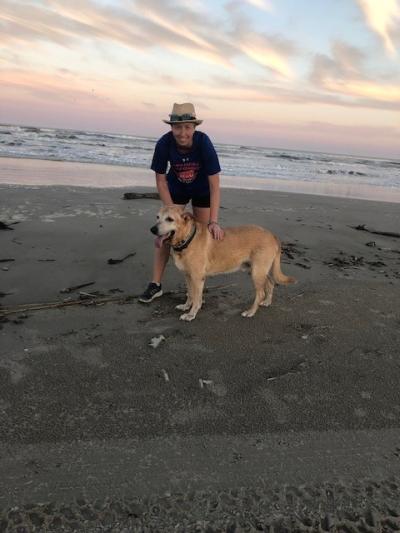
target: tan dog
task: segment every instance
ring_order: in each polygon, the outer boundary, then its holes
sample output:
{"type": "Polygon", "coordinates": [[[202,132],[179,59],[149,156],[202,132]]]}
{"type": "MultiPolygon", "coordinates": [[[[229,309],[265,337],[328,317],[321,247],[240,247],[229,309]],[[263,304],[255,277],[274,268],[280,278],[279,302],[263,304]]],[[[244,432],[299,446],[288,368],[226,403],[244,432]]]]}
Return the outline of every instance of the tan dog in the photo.
{"type": "Polygon", "coordinates": [[[202,304],[203,289],[206,276],[232,272],[242,269],[246,270],[250,267],[256,294],[253,305],[241,315],[245,317],[252,317],[260,305],[267,306],[271,305],[274,284],[288,284],[297,282],[294,278],[286,276],[281,272],[280,265],[281,246],[279,240],[270,232],[258,226],[253,225],[225,228],[225,238],[220,241],[213,239],[206,225],[195,221],[191,213],[183,212],[179,207],[162,207],[157,216],[157,224],[150,229],[157,236],[156,245],[160,246],[165,242],[170,243],[176,267],[185,273],[187,289],[187,299],[185,303],[176,307],[186,312],[179,317],[183,320],[190,321],[194,319],[202,304]]]}

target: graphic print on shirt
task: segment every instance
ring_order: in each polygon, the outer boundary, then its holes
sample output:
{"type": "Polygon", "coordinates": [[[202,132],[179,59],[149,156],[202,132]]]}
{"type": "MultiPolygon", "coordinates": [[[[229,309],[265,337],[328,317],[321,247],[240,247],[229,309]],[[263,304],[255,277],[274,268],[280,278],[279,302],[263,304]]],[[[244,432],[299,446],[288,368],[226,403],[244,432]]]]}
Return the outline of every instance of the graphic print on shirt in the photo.
{"type": "Polygon", "coordinates": [[[183,158],[181,163],[173,163],[172,167],[179,181],[186,184],[192,183],[196,178],[198,174],[200,166],[199,162],[192,162],[187,158],[183,158]]]}

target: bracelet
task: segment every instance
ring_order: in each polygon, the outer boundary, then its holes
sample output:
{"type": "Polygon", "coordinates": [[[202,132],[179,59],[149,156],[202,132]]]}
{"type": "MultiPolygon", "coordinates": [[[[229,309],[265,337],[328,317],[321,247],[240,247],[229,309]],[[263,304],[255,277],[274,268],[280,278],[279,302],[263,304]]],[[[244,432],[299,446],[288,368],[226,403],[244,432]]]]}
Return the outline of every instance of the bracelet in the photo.
{"type": "Polygon", "coordinates": [[[217,221],[209,221],[208,224],[208,226],[213,225],[211,224],[215,224],[219,225],[217,221]]]}

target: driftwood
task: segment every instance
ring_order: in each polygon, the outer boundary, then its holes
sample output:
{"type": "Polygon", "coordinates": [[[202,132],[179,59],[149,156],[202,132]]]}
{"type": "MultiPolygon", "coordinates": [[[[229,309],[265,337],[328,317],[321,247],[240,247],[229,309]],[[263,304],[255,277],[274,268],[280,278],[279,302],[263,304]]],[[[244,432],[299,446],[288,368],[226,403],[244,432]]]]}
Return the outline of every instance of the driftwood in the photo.
{"type": "Polygon", "coordinates": [[[22,304],[11,307],[0,307],[0,317],[12,314],[32,311],[53,309],[79,305],[87,306],[92,305],[100,305],[111,302],[120,303],[127,303],[135,297],[132,296],[122,297],[117,297],[97,298],[89,299],[83,298],[83,299],[58,302],[49,302],[29,304],[22,304]]]}
{"type": "MultiPolygon", "coordinates": [[[[97,297],[88,293],[82,293],[83,298],[74,300],[54,302],[48,302],[16,305],[12,307],[4,307],[0,306],[0,319],[8,315],[33,311],[42,310],[55,309],[79,305],[88,306],[100,306],[109,303],[116,303],[123,304],[130,303],[140,296],[139,294],[121,297],[97,297]]],[[[223,289],[236,285],[234,284],[226,284],[228,285],[213,286],[206,289],[206,291],[218,289],[223,289]]],[[[179,294],[183,292],[182,290],[164,292],[164,295],[179,294]]]]}
{"type": "Polygon", "coordinates": [[[121,259],[114,259],[112,258],[108,259],[107,263],[112,265],[114,264],[118,264],[126,260],[127,259],[136,255],[136,252],[131,252],[133,253],[130,253],[121,259]]]}
{"type": "Polygon", "coordinates": [[[89,282],[87,283],[81,284],[76,286],[68,287],[61,290],[59,292],[63,294],[73,292],[79,289],[95,284],[95,282],[89,282]]]}
{"type": "Polygon", "coordinates": [[[127,200],[136,199],[154,199],[159,200],[160,198],[158,193],[141,193],[127,192],[129,193],[124,193],[124,194],[123,198],[127,200]]]}
{"type": "Polygon", "coordinates": [[[0,230],[11,230],[15,229],[9,226],[11,225],[5,223],[1,221],[0,222],[0,230]]]}
{"type": "Polygon", "coordinates": [[[373,234],[397,238],[400,238],[400,234],[399,233],[391,232],[385,232],[367,229],[364,223],[363,225],[353,226],[348,226],[354,229],[360,231],[364,231],[373,234]]]}

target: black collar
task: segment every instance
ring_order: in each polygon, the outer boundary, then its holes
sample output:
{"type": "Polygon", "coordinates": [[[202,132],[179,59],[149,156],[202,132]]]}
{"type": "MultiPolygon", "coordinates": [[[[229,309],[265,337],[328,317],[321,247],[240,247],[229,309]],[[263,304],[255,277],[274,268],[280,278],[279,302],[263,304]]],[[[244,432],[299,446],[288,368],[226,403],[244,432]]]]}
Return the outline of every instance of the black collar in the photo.
{"type": "Polygon", "coordinates": [[[196,233],[196,225],[194,222],[193,226],[192,231],[188,238],[177,243],[176,245],[172,246],[173,250],[177,252],[180,252],[187,248],[193,239],[196,233]]]}

